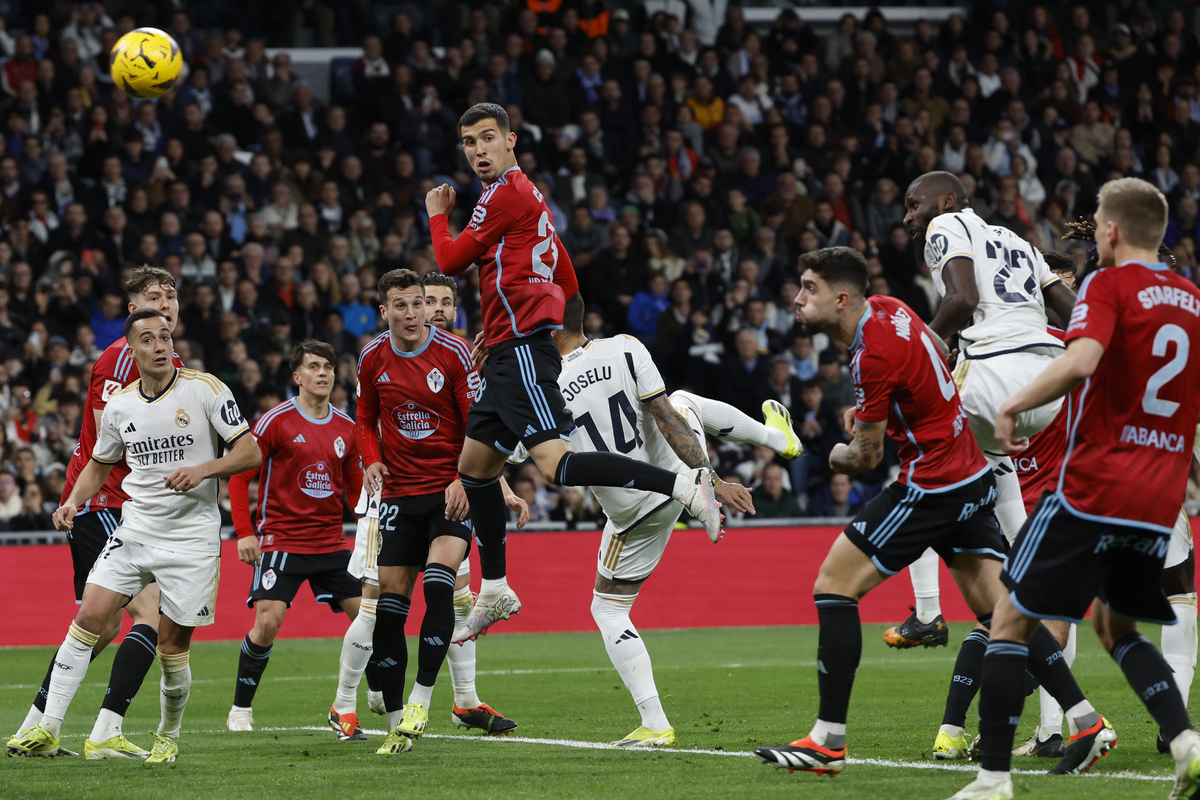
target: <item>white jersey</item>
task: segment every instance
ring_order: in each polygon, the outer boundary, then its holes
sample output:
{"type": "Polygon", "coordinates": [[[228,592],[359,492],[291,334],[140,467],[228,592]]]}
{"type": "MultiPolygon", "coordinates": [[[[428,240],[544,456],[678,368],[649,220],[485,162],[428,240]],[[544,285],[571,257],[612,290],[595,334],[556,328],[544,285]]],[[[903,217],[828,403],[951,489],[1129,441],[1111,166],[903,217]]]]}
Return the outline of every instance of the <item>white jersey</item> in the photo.
{"type": "MultiPolygon", "coordinates": [[[[567,408],[573,416],[577,427],[571,438],[572,449],[581,452],[616,452],[678,473],[687,468],[666,441],[652,416],[643,412],[643,404],[665,394],[665,385],[646,347],[637,338],[621,335],[616,337],[594,340],[564,357],[559,382],[567,408]]],[[[628,488],[591,487],[618,532],[627,530],[654,511],[672,501],[660,494],[628,488]]]]}
{"type": "Polygon", "coordinates": [[[1039,251],[1007,228],[987,224],[969,208],[960,212],[943,214],[931,221],[926,232],[925,258],[940,296],[946,293],[942,270],[954,258],[972,259],[979,300],[971,324],[960,333],[966,356],[976,357],[1043,346],[1062,349],[1062,343],[1048,334],[1043,290],[1060,280],[1051,271],[1039,251]]]}
{"type": "Polygon", "coordinates": [[[180,493],[168,488],[163,480],[177,468],[195,466],[218,457],[221,438],[230,444],[250,431],[229,389],[213,375],[188,369],[177,369],[168,389],[151,400],[142,393],[140,379],[112,395],[103,412],[92,458],[103,464],[114,464],[124,456],[131,471],[121,485],[130,498],[123,507],[120,538],[169,551],[185,551],[205,556],[220,555],[220,517],[217,503],[219,480],[208,479],[189,492],[180,493]]]}

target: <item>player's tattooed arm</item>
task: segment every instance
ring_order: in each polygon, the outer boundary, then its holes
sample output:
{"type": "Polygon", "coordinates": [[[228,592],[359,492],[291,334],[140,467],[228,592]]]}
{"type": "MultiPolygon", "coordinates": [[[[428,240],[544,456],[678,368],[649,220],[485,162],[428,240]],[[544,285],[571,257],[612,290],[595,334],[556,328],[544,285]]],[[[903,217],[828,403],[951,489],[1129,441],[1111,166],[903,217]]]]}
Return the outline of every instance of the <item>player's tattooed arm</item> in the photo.
{"type": "Polygon", "coordinates": [[[886,420],[875,422],[864,422],[855,418],[855,409],[851,408],[846,411],[845,421],[847,429],[853,436],[852,443],[835,445],[830,456],[830,465],[834,471],[852,475],[873,469],[882,460],[885,433],[887,424],[886,420]]]}
{"type": "Polygon", "coordinates": [[[678,412],[674,409],[664,393],[647,403],[659,429],[672,449],[688,467],[712,469],[708,456],[692,429],[678,412]]]}

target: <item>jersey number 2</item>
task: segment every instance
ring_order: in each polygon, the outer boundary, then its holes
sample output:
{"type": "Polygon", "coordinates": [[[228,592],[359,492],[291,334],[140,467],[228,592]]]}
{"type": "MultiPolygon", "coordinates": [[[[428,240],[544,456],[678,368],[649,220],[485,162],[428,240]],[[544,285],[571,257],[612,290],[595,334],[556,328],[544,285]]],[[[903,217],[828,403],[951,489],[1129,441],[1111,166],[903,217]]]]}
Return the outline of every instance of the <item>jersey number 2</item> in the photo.
{"type": "Polygon", "coordinates": [[[543,211],[538,221],[538,237],[542,240],[533,247],[532,254],[532,269],[535,274],[548,280],[553,280],[553,275],[556,268],[559,255],[557,246],[554,241],[555,229],[550,221],[548,212],[543,211]],[[548,265],[545,258],[548,251],[551,254],[548,265]]]}
{"type": "MultiPolygon", "coordinates": [[[[611,396],[608,400],[615,447],[618,452],[627,454],[644,443],[637,424],[637,413],[623,390],[611,396]],[[633,432],[633,439],[626,439],[623,418],[628,420],[633,432]]],[[[590,412],[575,417],[575,422],[586,431],[596,450],[600,452],[611,452],[590,412]]]]}
{"type": "Polygon", "coordinates": [[[1022,286],[1023,292],[1008,291],[1007,280],[1015,276],[1020,280],[1019,272],[1021,268],[1020,262],[1022,258],[1029,260],[1028,254],[1016,249],[1010,250],[998,242],[987,241],[986,246],[987,255],[989,259],[997,259],[1008,264],[1002,266],[993,279],[993,287],[999,299],[1005,302],[1014,303],[1024,303],[1033,299],[1033,294],[1037,286],[1032,269],[1027,267],[1029,273],[1022,286]]]}
{"type": "Polygon", "coordinates": [[[1174,342],[1176,346],[1175,356],[1165,365],[1154,373],[1147,382],[1142,401],[1142,408],[1148,414],[1170,418],[1178,410],[1180,403],[1158,398],[1158,393],[1165,385],[1181,373],[1187,364],[1190,351],[1190,341],[1186,331],[1174,324],[1166,324],[1159,329],[1152,344],[1152,355],[1156,357],[1166,357],[1168,342],[1174,342]]]}

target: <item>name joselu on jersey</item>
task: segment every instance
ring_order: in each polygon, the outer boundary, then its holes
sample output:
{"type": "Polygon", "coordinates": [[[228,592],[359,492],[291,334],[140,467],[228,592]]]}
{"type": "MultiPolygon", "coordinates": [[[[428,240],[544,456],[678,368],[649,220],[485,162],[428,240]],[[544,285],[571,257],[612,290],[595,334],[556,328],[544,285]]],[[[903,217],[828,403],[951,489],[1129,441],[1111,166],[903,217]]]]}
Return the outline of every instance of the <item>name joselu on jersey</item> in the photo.
{"type": "Polygon", "coordinates": [[[192,446],[196,441],[191,434],[162,437],[152,437],[139,441],[125,442],[127,460],[132,460],[139,466],[147,466],[177,462],[184,460],[184,448],[192,446]]]}
{"type": "Polygon", "coordinates": [[[581,391],[589,386],[612,378],[612,371],[611,367],[606,366],[599,368],[587,370],[561,387],[565,400],[569,402],[575,398],[581,391]]]}

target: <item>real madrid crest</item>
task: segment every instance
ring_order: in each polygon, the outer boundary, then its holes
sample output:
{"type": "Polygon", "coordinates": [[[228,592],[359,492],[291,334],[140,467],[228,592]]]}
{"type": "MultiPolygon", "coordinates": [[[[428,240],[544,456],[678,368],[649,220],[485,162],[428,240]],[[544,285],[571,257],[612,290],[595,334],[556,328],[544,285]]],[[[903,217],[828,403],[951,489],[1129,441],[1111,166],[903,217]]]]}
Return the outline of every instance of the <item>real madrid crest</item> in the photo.
{"type": "Polygon", "coordinates": [[[175,422],[178,427],[183,428],[187,427],[190,423],[190,417],[184,408],[181,407],[176,411],[175,422]]]}
{"type": "Polygon", "coordinates": [[[437,393],[442,389],[445,381],[444,375],[435,367],[427,374],[427,384],[432,392],[437,393]]]}
{"type": "Polygon", "coordinates": [[[345,452],[345,444],[342,438],[340,436],[335,439],[333,444],[336,455],[339,459],[343,457],[345,452]]]}

